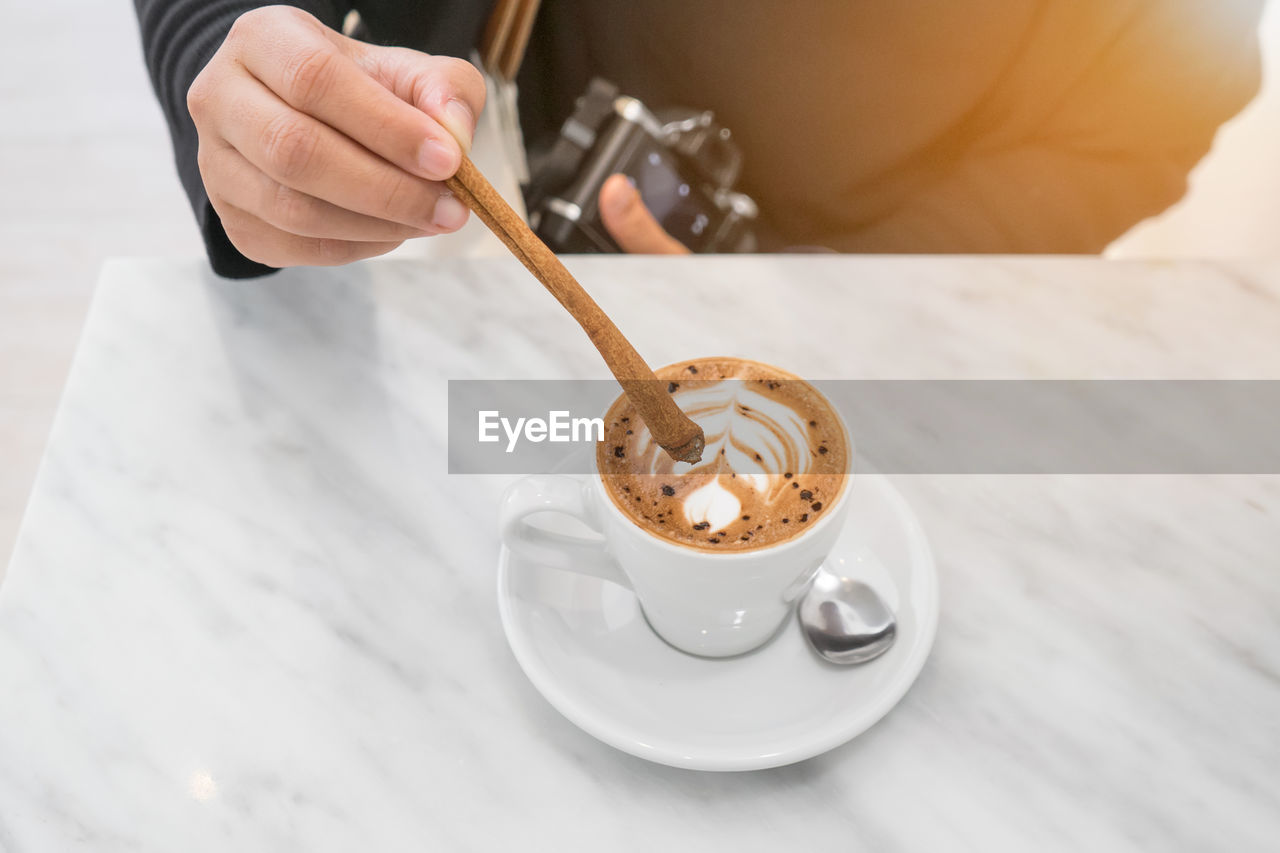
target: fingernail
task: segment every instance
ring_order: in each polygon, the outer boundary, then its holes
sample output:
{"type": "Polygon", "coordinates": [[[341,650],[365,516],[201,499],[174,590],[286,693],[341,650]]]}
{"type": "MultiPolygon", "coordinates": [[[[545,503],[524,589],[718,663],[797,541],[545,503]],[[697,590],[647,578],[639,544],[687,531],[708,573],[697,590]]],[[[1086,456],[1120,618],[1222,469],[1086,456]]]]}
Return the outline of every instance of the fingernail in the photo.
{"type": "Polygon", "coordinates": [[[612,214],[616,215],[620,215],[626,211],[634,202],[637,196],[637,192],[633,183],[628,179],[626,188],[613,192],[608,201],[608,205],[612,214]]]}
{"type": "Polygon", "coordinates": [[[472,143],[476,122],[476,117],[468,104],[457,98],[448,100],[444,105],[442,123],[457,140],[464,153],[469,152],[472,143]]]}
{"type": "Polygon", "coordinates": [[[422,145],[419,154],[419,165],[427,175],[437,179],[443,179],[454,174],[458,167],[460,160],[457,150],[443,142],[433,138],[427,138],[422,145]]]}
{"type": "Polygon", "coordinates": [[[468,215],[468,210],[462,203],[450,193],[441,193],[436,202],[432,220],[434,226],[444,231],[454,231],[461,227],[466,222],[468,215]]]}

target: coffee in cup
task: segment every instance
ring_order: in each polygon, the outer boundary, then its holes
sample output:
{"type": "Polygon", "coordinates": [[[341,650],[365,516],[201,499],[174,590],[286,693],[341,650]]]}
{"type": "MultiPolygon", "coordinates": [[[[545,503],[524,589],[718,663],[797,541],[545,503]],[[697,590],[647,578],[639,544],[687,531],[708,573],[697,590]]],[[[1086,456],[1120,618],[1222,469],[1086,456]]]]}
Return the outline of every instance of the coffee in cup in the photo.
{"type": "Polygon", "coordinates": [[[658,445],[625,396],[619,398],[605,417],[605,439],[597,449],[597,466],[612,503],[650,534],[689,547],[721,552],[752,550],[771,546],[803,534],[841,494],[849,467],[849,452],[843,424],[825,398],[801,378],[760,362],[728,357],[691,360],[662,368],[655,372],[682,410],[702,427],[707,439],[702,461],[693,465],[675,461],[658,445]]]}
{"type": "Polygon", "coordinates": [[[668,366],[656,372],[683,410],[703,428],[708,445],[699,464],[675,463],[656,445],[624,396],[606,413],[605,440],[597,447],[595,473],[587,478],[564,475],[533,475],[512,483],[503,496],[500,517],[501,538],[514,553],[543,567],[600,578],[632,589],[648,624],[670,645],[693,654],[720,658],[740,654],[764,645],[788,619],[795,602],[839,538],[847,514],[852,444],[841,418],[816,389],[790,373],[756,362],[733,358],[704,358],[668,366]],[[549,531],[528,522],[544,512],[574,517],[593,533],[586,537],[549,531]]]}

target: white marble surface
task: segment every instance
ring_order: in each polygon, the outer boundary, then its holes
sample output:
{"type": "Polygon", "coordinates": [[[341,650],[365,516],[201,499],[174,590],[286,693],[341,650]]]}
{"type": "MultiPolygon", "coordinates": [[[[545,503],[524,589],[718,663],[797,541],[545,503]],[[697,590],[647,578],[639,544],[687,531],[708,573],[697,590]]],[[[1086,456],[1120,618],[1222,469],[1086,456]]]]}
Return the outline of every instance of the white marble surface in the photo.
{"type": "MultiPolygon", "coordinates": [[[[0,599],[0,852],[64,851],[737,850],[1273,850],[1280,823],[1280,477],[895,477],[929,533],[944,584],[936,649],[917,684],[886,720],[847,746],[797,766],[750,774],[704,774],[651,765],[598,743],[558,716],[528,684],[505,646],[494,601],[495,501],[506,479],[445,475],[446,379],[605,377],[585,338],[513,260],[433,264],[392,261],[236,283],[213,280],[198,262],[114,262],[104,272],[0,599]]],[[[813,378],[1280,378],[1280,266],[1044,259],[772,258],[582,259],[572,266],[653,363],[716,352],[761,358],[813,378]],[[691,306],[682,317],[662,316],[675,294],[691,306]]]]}

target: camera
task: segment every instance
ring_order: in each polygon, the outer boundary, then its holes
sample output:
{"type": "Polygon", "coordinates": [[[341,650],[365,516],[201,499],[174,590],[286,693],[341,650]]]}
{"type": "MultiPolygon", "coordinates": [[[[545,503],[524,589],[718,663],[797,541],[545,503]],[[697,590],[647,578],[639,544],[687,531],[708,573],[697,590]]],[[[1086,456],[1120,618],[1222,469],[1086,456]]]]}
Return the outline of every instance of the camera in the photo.
{"type": "Polygon", "coordinates": [[[742,157],[728,129],[719,125],[711,111],[667,110],[654,114],[637,99],[622,95],[613,83],[596,78],[577,101],[575,112],[565,121],[556,140],[543,155],[531,155],[531,176],[525,194],[533,230],[557,253],[605,253],[621,251],[600,220],[598,202],[601,185],[614,173],[626,174],[633,182],[644,202],[665,231],[695,252],[752,252],[757,246],[753,225],[759,210],[751,197],[731,190],[741,171],[742,157]]]}

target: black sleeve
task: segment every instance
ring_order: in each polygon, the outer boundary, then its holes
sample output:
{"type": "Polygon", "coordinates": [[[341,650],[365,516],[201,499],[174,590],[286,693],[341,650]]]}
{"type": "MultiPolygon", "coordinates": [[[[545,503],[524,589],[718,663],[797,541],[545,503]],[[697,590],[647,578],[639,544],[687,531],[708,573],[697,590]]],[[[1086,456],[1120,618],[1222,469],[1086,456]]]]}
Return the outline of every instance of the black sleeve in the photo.
{"type": "MultiPolygon", "coordinates": [[[[134,0],[147,68],[170,131],[179,176],[196,216],[211,265],[218,275],[233,278],[248,278],[272,272],[273,268],[255,262],[242,255],[229,241],[218,217],[208,200],[196,163],[198,141],[194,125],[186,106],[186,96],[191,83],[222,43],[236,18],[245,12],[269,4],[252,0],[134,0]]],[[[351,4],[345,0],[290,0],[289,4],[307,11],[337,30],[351,4]]]]}

